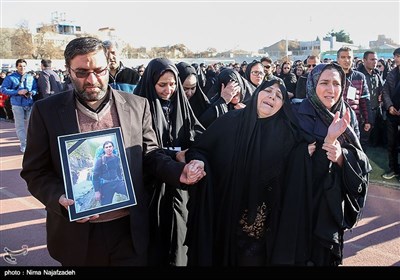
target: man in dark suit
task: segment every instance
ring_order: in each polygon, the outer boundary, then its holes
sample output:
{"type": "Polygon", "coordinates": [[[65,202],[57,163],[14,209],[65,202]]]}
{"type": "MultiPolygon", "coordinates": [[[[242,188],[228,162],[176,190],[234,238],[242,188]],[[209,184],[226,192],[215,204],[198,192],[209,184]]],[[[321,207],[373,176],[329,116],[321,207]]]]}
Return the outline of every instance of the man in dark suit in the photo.
{"type": "Polygon", "coordinates": [[[154,175],[174,186],[178,187],[182,184],[194,184],[205,175],[202,162],[197,161],[186,164],[178,162],[165,155],[159,147],[153,130],[148,101],[135,95],[117,91],[108,86],[108,70],[105,50],[100,40],[90,37],[81,37],[73,40],[68,44],[64,52],[66,68],[71,78],[73,89],[50,97],[35,103],[31,114],[26,151],[22,166],[21,177],[25,180],[32,195],[46,206],[47,214],[47,246],[51,256],[63,265],[94,266],[122,265],[127,266],[142,266],[147,264],[148,236],[149,236],[148,209],[149,200],[145,189],[144,175],[154,175]],[[57,141],[58,136],[110,128],[121,127],[126,154],[138,205],[81,219],[75,222],[69,222],[67,208],[75,202],[65,197],[62,166],[57,141]]]}

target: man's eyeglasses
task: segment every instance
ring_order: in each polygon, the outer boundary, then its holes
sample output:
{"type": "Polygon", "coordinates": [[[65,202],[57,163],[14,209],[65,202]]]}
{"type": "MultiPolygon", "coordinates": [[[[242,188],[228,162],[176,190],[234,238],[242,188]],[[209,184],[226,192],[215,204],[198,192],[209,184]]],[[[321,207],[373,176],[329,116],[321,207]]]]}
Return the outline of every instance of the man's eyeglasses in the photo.
{"type": "Polygon", "coordinates": [[[263,65],[265,69],[267,69],[271,68],[271,65],[263,65]]]}
{"type": "Polygon", "coordinates": [[[317,64],[308,64],[307,66],[308,68],[313,67],[317,66],[315,65],[317,64]]]}
{"type": "Polygon", "coordinates": [[[264,72],[256,71],[251,71],[251,74],[255,76],[265,76],[265,73],[264,72]]]}
{"type": "Polygon", "coordinates": [[[74,72],[77,78],[86,78],[91,74],[93,73],[96,77],[101,76],[105,76],[107,74],[108,68],[106,67],[107,68],[91,71],[89,71],[75,70],[71,68],[68,68],[74,72]]]}

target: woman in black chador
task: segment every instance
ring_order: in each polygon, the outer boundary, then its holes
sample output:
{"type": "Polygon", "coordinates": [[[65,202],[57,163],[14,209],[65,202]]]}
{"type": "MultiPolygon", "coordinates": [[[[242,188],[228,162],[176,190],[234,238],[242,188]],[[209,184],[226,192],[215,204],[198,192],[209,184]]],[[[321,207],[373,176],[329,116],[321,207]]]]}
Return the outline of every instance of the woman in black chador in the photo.
{"type": "MultiPolygon", "coordinates": [[[[178,76],[178,71],[174,63],[165,58],[157,58],[150,61],[136,89],[135,93],[148,99],[152,116],[153,126],[160,145],[164,148],[165,152],[175,159],[177,152],[189,148],[197,135],[202,133],[204,129],[195,116],[190,106],[178,76]]],[[[183,244],[186,236],[186,226],[188,211],[186,207],[188,199],[188,192],[184,187],[177,189],[162,182],[155,182],[151,190],[150,215],[151,232],[150,265],[172,265],[183,266],[187,264],[187,247],[183,244]]]]}
{"type": "Polygon", "coordinates": [[[190,189],[191,196],[189,204],[190,211],[187,243],[189,247],[189,265],[244,266],[258,266],[269,265],[279,216],[287,166],[291,161],[289,157],[293,149],[298,146],[307,151],[307,143],[300,144],[301,139],[284,85],[279,80],[263,81],[245,108],[231,111],[217,119],[186,153],[186,161],[192,159],[203,159],[206,163],[207,180],[203,179],[198,186],[190,189]]]}
{"type": "Polygon", "coordinates": [[[185,62],[181,62],[176,65],[179,72],[179,77],[183,86],[186,95],[189,101],[191,107],[196,117],[200,120],[201,115],[210,107],[210,103],[207,97],[202,90],[199,81],[199,77],[194,67],[185,62]]]}

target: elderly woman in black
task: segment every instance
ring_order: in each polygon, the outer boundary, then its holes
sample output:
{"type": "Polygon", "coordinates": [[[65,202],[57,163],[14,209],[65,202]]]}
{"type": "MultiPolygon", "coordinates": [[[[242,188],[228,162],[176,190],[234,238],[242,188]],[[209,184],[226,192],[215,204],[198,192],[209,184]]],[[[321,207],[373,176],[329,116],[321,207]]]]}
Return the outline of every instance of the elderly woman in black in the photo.
{"type": "MultiPolygon", "coordinates": [[[[185,95],[182,84],[178,77],[178,70],[173,62],[165,58],[157,58],[150,61],[136,89],[135,93],[148,99],[152,116],[153,126],[160,144],[171,157],[175,158],[178,151],[189,148],[197,135],[202,133],[204,129],[195,116],[185,95]]],[[[171,265],[184,266],[187,262],[186,252],[188,248],[183,244],[186,235],[187,209],[188,193],[186,189],[177,189],[158,181],[153,184],[150,207],[151,240],[150,257],[150,265],[171,265]]]]}
{"type": "Polygon", "coordinates": [[[190,189],[189,215],[187,243],[188,247],[189,265],[244,266],[261,266],[270,264],[283,193],[287,168],[292,150],[297,146],[307,151],[307,142],[301,145],[301,139],[285,88],[279,80],[263,81],[245,108],[231,111],[217,119],[186,153],[186,160],[199,159],[206,161],[207,179],[203,179],[199,186],[190,189]]]}

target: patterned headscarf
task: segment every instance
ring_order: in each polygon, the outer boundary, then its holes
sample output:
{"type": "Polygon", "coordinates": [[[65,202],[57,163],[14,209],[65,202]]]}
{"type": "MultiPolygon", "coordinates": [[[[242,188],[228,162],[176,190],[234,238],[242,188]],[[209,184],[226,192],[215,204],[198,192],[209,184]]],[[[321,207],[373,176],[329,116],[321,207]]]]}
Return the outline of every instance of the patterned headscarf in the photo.
{"type": "MultiPolygon", "coordinates": [[[[336,112],[340,112],[340,117],[343,117],[346,108],[346,106],[348,110],[351,110],[350,106],[343,100],[343,93],[345,88],[346,82],[346,76],[344,71],[340,65],[334,62],[330,63],[323,63],[316,66],[309,74],[307,80],[306,87],[307,97],[321,119],[326,126],[329,127],[333,120],[336,112]],[[339,99],[336,104],[334,104],[330,110],[325,107],[317,95],[316,90],[317,84],[322,72],[329,69],[335,69],[339,72],[341,79],[341,91],[339,99]]],[[[348,142],[361,149],[361,146],[358,138],[356,134],[351,127],[348,127],[344,133],[338,138],[340,143],[348,142]]],[[[356,120],[354,112],[351,112],[351,124],[355,124],[356,120]]]]}

